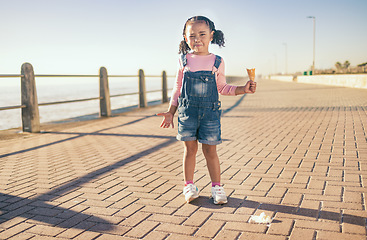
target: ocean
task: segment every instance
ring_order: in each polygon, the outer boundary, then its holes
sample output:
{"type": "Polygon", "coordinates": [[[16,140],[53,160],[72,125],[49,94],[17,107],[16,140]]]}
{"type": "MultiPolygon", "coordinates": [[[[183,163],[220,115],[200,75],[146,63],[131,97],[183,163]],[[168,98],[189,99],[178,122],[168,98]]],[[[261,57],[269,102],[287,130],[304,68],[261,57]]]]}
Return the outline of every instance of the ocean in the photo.
{"type": "MultiPolygon", "coordinates": [[[[59,101],[80,99],[87,98],[99,97],[99,80],[97,77],[85,78],[68,78],[56,77],[50,78],[42,77],[36,78],[36,83],[38,103],[54,102],[59,101]]],[[[40,122],[45,123],[64,120],[65,119],[76,118],[82,116],[99,113],[99,100],[93,100],[82,102],[61,104],[46,106],[39,106],[40,122]]],[[[12,106],[17,105],[21,105],[21,93],[20,78],[0,78],[0,107],[12,106]]],[[[138,92],[138,77],[120,78],[111,78],[109,80],[110,95],[138,92]]],[[[21,127],[21,109],[13,109],[9,110],[0,111],[0,130],[15,128],[21,127]]],[[[111,110],[124,108],[139,104],[138,95],[123,96],[111,98],[111,110]]],[[[146,91],[161,90],[161,78],[152,78],[146,77],[146,91]]],[[[147,93],[147,102],[161,100],[162,96],[161,92],[147,93]]],[[[174,77],[167,78],[168,85],[168,89],[172,88],[174,84],[174,77]]],[[[171,92],[169,89],[167,96],[170,96],[171,92]]]]}

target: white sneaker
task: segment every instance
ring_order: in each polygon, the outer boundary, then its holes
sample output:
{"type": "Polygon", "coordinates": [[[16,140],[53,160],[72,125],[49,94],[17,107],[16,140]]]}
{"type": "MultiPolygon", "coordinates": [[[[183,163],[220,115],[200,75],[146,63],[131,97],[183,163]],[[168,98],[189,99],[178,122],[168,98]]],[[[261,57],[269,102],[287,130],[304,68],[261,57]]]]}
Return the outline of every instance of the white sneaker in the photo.
{"type": "Polygon", "coordinates": [[[213,201],[214,199],[214,204],[223,204],[227,203],[227,198],[224,190],[223,187],[216,185],[214,188],[213,186],[211,190],[213,201]]]}
{"type": "Polygon", "coordinates": [[[193,184],[189,184],[185,186],[183,190],[183,193],[185,197],[186,202],[188,203],[195,199],[199,197],[199,191],[197,187],[193,184]]]}

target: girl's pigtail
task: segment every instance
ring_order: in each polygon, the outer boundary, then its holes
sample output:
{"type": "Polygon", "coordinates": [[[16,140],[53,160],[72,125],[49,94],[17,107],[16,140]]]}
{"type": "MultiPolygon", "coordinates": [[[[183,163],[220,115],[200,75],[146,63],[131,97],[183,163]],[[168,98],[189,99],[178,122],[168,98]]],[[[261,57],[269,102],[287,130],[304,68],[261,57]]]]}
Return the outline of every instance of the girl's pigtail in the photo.
{"type": "Polygon", "coordinates": [[[224,47],[225,41],[223,32],[220,30],[214,30],[213,39],[211,42],[211,43],[219,45],[220,47],[224,47]]]}
{"type": "Polygon", "coordinates": [[[182,40],[179,45],[179,54],[186,54],[188,53],[190,49],[188,45],[185,40],[182,40]]]}

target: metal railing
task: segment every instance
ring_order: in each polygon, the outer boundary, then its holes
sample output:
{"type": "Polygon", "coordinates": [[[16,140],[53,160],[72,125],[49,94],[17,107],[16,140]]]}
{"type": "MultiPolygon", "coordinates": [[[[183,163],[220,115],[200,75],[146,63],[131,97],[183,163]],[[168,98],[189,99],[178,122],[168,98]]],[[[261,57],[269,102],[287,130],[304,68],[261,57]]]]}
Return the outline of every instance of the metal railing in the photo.
{"type": "Polygon", "coordinates": [[[138,75],[108,75],[106,67],[101,67],[98,75],[66,75],[44,74],[34,74],[33,67],[30,63],[23,63],[21,70],[21,74],[0,74],[0,78],[21,78],[21,105],[7,106],[0,107],[0,111],[14,109],[21,109],[22,113],[22,127],[24,132],[40,132],[40,127],[39,106],[44,106],[62,104],[79,102],[96,100],[100,100],[100,117],[107,117],[111,116],[111,105],[110,98],[134,95],[139,95],[139,107],[142,108],[148,107],[146,95],[148,93],[162,92],[162,102],[164,103],[168,102],[168,96],[167,77],[175,77],[173,76],[168,76],[164,70],[161,76],[157,75],[145,75],[143,70],[141,68],[138,75]],[[100,96],[96,97],[59,101],[40,103],[38,103],[35,78],[46,77],[50,78],[57,77],[91,78],[98,77],[99,79],[99,88],[100,96]],[[136,76],[139,80],[139,91],[137,92],[126,93],[110,95],[108,79],[111,78],[131,78],[136,76]],[[158,90],[154,90],[146,91],[145,84],[145,77],[154,78],[162,77],[162,88],[158,90]]]}

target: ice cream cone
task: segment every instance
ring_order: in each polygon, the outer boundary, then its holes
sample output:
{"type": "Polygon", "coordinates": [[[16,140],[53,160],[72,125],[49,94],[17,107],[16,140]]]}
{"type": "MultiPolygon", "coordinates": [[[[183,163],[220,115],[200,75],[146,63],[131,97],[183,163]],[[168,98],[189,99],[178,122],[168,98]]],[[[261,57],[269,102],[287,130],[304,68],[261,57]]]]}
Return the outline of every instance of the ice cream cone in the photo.
{"type": "Polygon", "coordinates": [[[253,81],[254,81],[255,77],[255,68],[248,69],[247,67],[247,72],[250,80],[253,81]]]}

